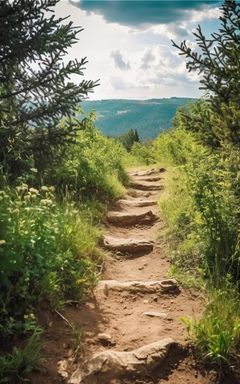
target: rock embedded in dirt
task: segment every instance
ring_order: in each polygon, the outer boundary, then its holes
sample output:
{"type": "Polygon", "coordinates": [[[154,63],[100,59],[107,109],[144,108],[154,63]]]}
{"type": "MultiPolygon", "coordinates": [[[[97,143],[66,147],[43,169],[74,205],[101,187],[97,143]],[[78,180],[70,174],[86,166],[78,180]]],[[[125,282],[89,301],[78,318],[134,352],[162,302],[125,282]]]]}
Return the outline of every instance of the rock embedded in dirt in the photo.
{"type": "Polygon", "coordinates": [[[154,205],[157,205],[157,200],[150,200],[134,199],[135,200],[120,199],[118,202],[120,206],[124,206],[135,207],[146,207],[154,205]]]}
{"type": "Polygon", "coordinates": [[[177,348],[180,345],[170,338],[166,338],[150,344],[148,344],[140,348],[127,352],[123,352],[108,350],[103,352],[97,353],[84,364],[81,372],[79,370],[74,373],[72,377],[74,381],[70,379],[69,383],[80,384],[101,384],[104,382],[121,377],[132,375],[135,377],[145,375],[163,364],[167,356],[177,348]],[[77,382],[77,374],[79,374],[79,378],[77,382]]]}
{"type": "Polygon", "coordinates": [[[122,253],[126,253],[134,255],[137,253],[146,252],[151,252],[153,249],[154,242],[145,240],[137,239],[132,239],[116,238],[109,236],[105,236],[103,240],[103,244],[105,248],[111,251],[118,251],[122,253]]]}
{"type": "Polygon", "coordinates": [[[146,176],[156,174],[160,172],[159,170],[153,168],[153,169],[142,171],[138,171],[131,173],[130,172],[130,176],[146,176]]]}
{"type": "Polygon", "coordinates": [[[112,339],[111,335],[107,333],[99,333],[97,336],[97,340],[104,346],[110,345],[114,345],[116,344],[112,339]]]}
{"type": "Polygon", "coordinates": [[[150,224],[157,220],[159,218],[150,210],[143,213],[135,213],[137,214],[131,213],[118,212],[110,211],[107,215],[107,219],[110,223],[119,225],[120,226],[129,226],[137,224],[150,224]]]}
{"type": "Polygon", "coordinates": [[[143,315],[150,317],[166,318],[167,316],[168,315],[164,312],[144,312],[143,315]]]}
{"type": "Polygon", "coordinates": [[[127,281],[107,280],[103,280],[98,283],[96,290],[107,290],[108,294],[110,290],[123,291],[127,291],[133,293],[139,292],[142,293],[175,293],[179,292],[178,284],[175,279],[163,279],[165,280],[153,281],[127,281]]]}
{"type": "Polygon", "coordinates": [[[148,176],[144,177],[142,176],[139,178],[135,179],[136,181],[141,182],[156,182],[162,180],[162,177],[158,176],[148,176]]]}
{"type": "Polygon", "coordinates": [[[164,186],[159,184],[155,184],[143,181],[142,182],[138,181],[132,181],[130,184],[131,187],[137,189],[137,190],[152,191],[156,191],[163,190],[164,188],[164,186]]]}
{"type": "Polygon", "coordinates": [[[127,191],[127,195],[131,197],[136,198],[140,197],[140,198],[144,197],[147,198],[154,194],[150,192],[138,191],[134,189],[130,189],[127,191]]]}

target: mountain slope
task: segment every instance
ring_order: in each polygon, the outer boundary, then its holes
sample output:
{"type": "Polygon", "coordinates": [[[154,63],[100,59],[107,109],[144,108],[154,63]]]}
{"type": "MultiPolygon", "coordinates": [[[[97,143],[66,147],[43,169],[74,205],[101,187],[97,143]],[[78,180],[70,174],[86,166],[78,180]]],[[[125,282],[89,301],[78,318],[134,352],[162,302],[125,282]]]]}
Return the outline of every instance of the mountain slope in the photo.
{"type": "Polygon", "coordinates": [[[96,111],[97,117],[96,126],[105,134],[111,136],[118,136],[132,129],[137,129],[138,132],[141,139],[154,139],[159,133],[159,132],[169,128],[172,126],[172,120],[178,108],[194,101],[196,99],[184,98],[168,98],[158,99],[140,100],[112,99],[108,100],[86,101],[82,103],[85,114],[93,110],[96,111]]]}

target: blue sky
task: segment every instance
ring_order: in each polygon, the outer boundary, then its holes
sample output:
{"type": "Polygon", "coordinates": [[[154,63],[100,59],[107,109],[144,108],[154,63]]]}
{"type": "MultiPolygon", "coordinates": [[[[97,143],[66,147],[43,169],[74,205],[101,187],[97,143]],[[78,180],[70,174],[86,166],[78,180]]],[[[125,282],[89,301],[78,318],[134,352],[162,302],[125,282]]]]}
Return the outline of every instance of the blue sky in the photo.
{"type": "Polygon", "coordinates": [[[189,74],[185,67],[185,61],[172,46],[171,39],[177,42],[187,40],[192,47],[196,47],[192,31],[200,24],[204,32],[208,34],[217,30],[219,25],[219,9],[220,1],[190,1],[170,0],[164,1],[150,0],[60,0],[56,8],[56,15],[62,17],[69,15],[75,25],[81,26],[85,29],[79,36],[79,41],[69,52],[68,59],[87,57],[89,62],[84,73],[85,78],[95,80],[100,78],[100,85],[89,99],[99,99],[118,98],[141,99],[177,96],[198,97],[202,94],[198,89],[199,83],[199,78],[197,74],[189,74]]]}

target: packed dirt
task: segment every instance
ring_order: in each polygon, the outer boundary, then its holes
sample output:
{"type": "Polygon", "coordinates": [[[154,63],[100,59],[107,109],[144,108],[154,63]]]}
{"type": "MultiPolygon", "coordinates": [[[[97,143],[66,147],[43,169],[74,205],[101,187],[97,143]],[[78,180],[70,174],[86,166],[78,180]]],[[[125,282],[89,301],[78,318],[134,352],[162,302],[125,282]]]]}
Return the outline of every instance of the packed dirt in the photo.
{"type": "Polygon", "coordinates": [[[75,307],[67,307],[63,313],[52,313],[42,310],[40,314],[40,320],[47,330],[42,341],[45,360],[40,371],[31,376],[32,384],[68,383],[75,384],[90,384],[181,384],[238,383],[231,378],[219,381],[215,372],[201,369],[196,363],[188,343],[186,332],[181,317],[198,317],[202,309],[202,297],[198,292],[184,288],[168,276],[170,263],[164,251],[164,244],[159,236],[164,225],[156,203],[164,188],[165,172],[155,169],[131,172],[131,186],[125,197],[112,205],[106,219],[103,246],[108,250],[101,279],[93,294],[89,296],[85,303],[75,307]],[[83,332],[83,338],[80,349],[76,353],[74,342],[80,334],[75,330],[75,340],[67,321],[83,332]],[[145,355],[139,366],[136,356],[144,350],[145,355]],[[153,350],[152,343],[160,343],[161,348],[153,350]]]}

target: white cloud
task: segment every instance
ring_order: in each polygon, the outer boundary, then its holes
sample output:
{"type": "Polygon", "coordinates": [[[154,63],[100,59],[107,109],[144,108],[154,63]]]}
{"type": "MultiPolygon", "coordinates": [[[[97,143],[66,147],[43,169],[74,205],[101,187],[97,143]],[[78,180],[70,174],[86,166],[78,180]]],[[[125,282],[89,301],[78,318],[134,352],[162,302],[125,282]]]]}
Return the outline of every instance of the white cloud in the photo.
{"type": "Polygon", "coordinates": [[[125,58],[124,60],[123,56],[119,50],[115,51],[112,51],[111,54],[111,58],[113,58],[114,62],[116,67],[122,70],[126,70],[130,69],[130,65],[129,61],[125,61],[125,58]]]}
{"type": "Polygon", "coordinates": [[[152,53],[150,49],[144,54],[144,56],[142,58],[141,65],[141,69],[146,70],[150,68],[152,64],[152,63],[155,59],[155,57],[153,53],[152,53]]]}
{"type": "Polygon", "coordinates": [[[176,25],[175,23],[163,24],[158,25],[151,27],[152,32],[156,34],[158,34],[169,39],[174,39],[178,37],[182,39],[185,38],[191,34],[191,30],[189,29],[188,28],[188,24],[185,22],[180,23],[182,24],[176,25]]]}
{"type": "Polygon", "coordinates": [[[218,8],[213,8],[209,7],[201,10],[197,10],[185,11],[186,16],[186,20],[190,20],[192,23],[196,23],[205,21],[218,19],[220,15],[220,9],[218,8]]]}
{"type": "MultiPolygon", "coordinates": [[[[69,59],[87,57],[89,61],[84,72],[84,78],[95,80],[100,78],[100,86],[96,88],[91,98],[155,98],[175,96],[196,96],[200,95],[197,82],[198,78],[196,74],[189,74],[186,69],[184,58],[179,56],[177,50],[173,48],[169,39],[179,38],[189,40],[193,25],[192,21],[204,17],[203,13],[191,11],[187,16],[190,21],[181,21],[177,26],[173,23],[162,25],[149,26],[144,29],[134,29],[105,21],[102,16],[85,12],[66,1],[61,0],[56,9],[57,16],[64,17],[69,13],[75,25],[80,25],[84,27],[84,31],[79,34],[79,42],[73,46],[69,53],[69,59]]],[[[205,16],[209,20],[216,15],[216,10],[207,10],[205,16]]],[[[197,46],[192,43],[192,47],[197,46]]]]}

